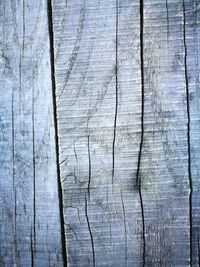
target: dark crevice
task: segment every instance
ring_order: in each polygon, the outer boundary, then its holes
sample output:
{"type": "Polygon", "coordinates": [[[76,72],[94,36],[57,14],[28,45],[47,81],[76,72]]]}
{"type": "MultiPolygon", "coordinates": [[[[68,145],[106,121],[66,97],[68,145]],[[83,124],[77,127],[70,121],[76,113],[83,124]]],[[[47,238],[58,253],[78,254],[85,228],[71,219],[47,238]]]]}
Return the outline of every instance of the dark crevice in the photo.
{"type": "Polygon", "coordinates": [[[76,159],[76,163],[78,163],[78,159],[77,155],[75,141],[74,143],[74,154],[76,159]]]}
{"type": "MultiPolygon", "coordinates": [[[[12,174],[13,190],[15,196],[15,153],[14,155],[15,147],[15,132],[14,117],[14,105],[13,100],[14,102],[13,96],[13,92],[12,95],[12,174]]],[[[16,231],[16,217],[15,219],[15,233],[16,231]]],[[[16,210],[16,207],[15,208],[16,210]]]]}
{"type": "MultiPolygon", "coordinates": [[[[21,102],[21,97],[22,81],[22,60],[24,56],[25,40],[25,1],[23,0],[22,5],[22,43],[20,51],[19,66],[19,90],[20,104],[21,102]]],[[[21,106],[20,108],[20,113],[21,111],[21,106]]]]}
{"type": "Polygon", "coordinates": [[[74,173],[73,175],[72,173],[70,174],[65,176],[65,178],[61,180],[61,183],[64,183],[68,177],[73,177],[76,184],[78,180],[77,179],[75,172],[74,173]]]}
{"type": "Polygon", "coordinates": [[[190,226],[190,264],[192,267],[193,260],[192,258],[193,254],[192,247],[193,243],[192,236],[193,232],[192,217],[192,199],[193,187],[192,182],[191,163],[191,158],[190,139],[190,109],[189,90],[188,72],[187,63],[187,53],[186,34],[186,23],[185,8],[185,4],[184,0],[183,1],[183,38],[184,50],[184,54],[185,78],[186,93],[187,109],[187,132],[188,152],[188,169],[189,185],[190,189],[189,198],[189,206],[190,226]]]}
{"type": "Polygon", "coordinates": [[[69,157],[68,155],[66,158],[59,163],[61,165],[67,161],[69,157]]]}
{"type": "Polygon", "coordinates": [[[197,243],[198,249],[198,266],[200,266],[200,250],[199,237],[199,232],[198,235],[198,241],[197,239],[198,245],[197,243]]]}
{"type": "Polygon", "coordinates": [[[125,207],[123,199],[122,189],[120,190],[121,196],[122,207],[123,213],[123,219],[124,227],[125,243],[125,257],[126,263],[128,258],[128,254],[127,247],[128,249],[127,244],[127,233],[126,222],[126,218],[125,207]]]}
{"type": "Polygon", "coordinates": [[[16,200],[16,194],[15,177],[15,132],[14,115],[14,96],[12,91],[12,176],[13,188],[14,206],[14,241],[15,259],[15,264],[17,261],[17,243],[16,226],[17,209],[16,200]]]}
{"type": "Polygon", "coordinates": [[[73,233],[76,238],[76,240],[79,240],[79,238],[75,231],[70,225],[69,223],[67,226],[69,230],[73,233]]]}
{"type": "Polygon", "coordinates": [[[143,249],[143,266],[145,266],[145,254],[146,250],[145,233],[145,228],[144,211],[142,194],[141,187],[141,179],[140,170],[142,151],[144,135],[144,58],[143,51],[144,53],[143,40],[143,8],[143,0],[140,0],[140,57],[141,65],[140,63],[141,71],[141,138],[139,150],[138,160],[136,178],[136,183],[138,188],[139,194],[140,204],[141,208],[142,224],[142,229],[143,249]]]}
{"type": "Polygon", "coordinates": [[[167,19],[166,17],[167,21],[167,42],[169,42],[169,13],[168,0],[166,0],[166,9],[167,19]]]}
{"type": "Polygon", "coordinates": [[[48,266],[51,267],[52,266],[51,263],[51,253],[49,251],[49,260],[48,258],[49,262],[48,266]]]}
{"type": "Polygon", "coordinates": [[[20,50],[19,61],[19,95],[20,109],[20,114],[21,112],[21,102],[22,96],[21,98],[22,83],[22,53],[20,50]]]}
{"type": "Polygon", "coordinates": [[[62,248],[63,262],[63,267],[67,267],[67,255],[66,246],[65,225],[64,219],[63,202],[63,195],[62,190],[61,179],[59,161],[59,141],[58,134],[57,115],[56,94],[55,70],[54,59],[54,41],[53,22],[52,5],[51,0],[47,0],[48,21],[49,38],[50,48],[50,53],[51,73],[52,87],[53,107],[54,117],[55,137],[55,145],[56,153],[57,173],[58,194],[59,202],[60,217],[61,237],[62,248]]]}
{"type": "Polygon", "coordinates": [[[90,136],[88,133],[88,144],[87,142],[88,150],[88,195],[90,198],[90,191],[91,177],[91,162],[90,147],[90,136]]]}
{"type": "Polygon", "coordinates": [[[23,0],[23,38],[22,49],[24,55],[25,40],[25,0],[23,0]]]}
{"type": "Polygon", "coordinates": [[[35,113],[34,108],[35,110],[34,103],[34,86],[32,89],[32,155],[33,173],[32,172],[33,180],[33,249],[35,252],[36,240],[36,185],[35,168],[35,113]]]}
{"type": "Polygon", "coordinates": [[[32,224],[31,227],[30,237],[31,241],[31,267],[34,267],[34,249],[33,240],[33,236],[32,231],[33,233],[32,224]]]}
{"type": "Polygon", "coordinates": [[[90,237],[92,250],[93,266],[94,267],[95,267],[95,257],[94,242],[93,237],[90,225],[88,214],[88,209],[87,198],[85,195],[85,214],[88,227],[88,229],[90,237]]]}
{"type": "Polygon", "coordinates": [[[116,44],[115,53],[116,51],[115,58],[115,107],[114,124],[113,140],[112,147],[112,185],[114,181],[115,167],[115,150],[116,132],[117,117],[118,109],[118,0],[116,0],[116,44]]]}

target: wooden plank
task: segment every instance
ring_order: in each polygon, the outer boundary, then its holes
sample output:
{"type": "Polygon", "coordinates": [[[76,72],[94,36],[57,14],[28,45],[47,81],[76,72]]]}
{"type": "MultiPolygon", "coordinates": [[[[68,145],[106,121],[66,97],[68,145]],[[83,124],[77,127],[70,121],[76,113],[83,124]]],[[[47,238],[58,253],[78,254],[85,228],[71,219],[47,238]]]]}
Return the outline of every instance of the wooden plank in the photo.
{"type": "Polygon", "coordinates": [[[84,1],[53,1],[53,13],[55,48],[55,67],[57,98],[57,108],[60,163],[66,231],[67,255],[69,266],[139,266],[143,260],[143,250],[141,204],[136,182],[141,124],[141,89],[140,56],[140,31],[139,2],[130,0],[122,1],[107,0],[99,1],[90,0],[84,1]]]}
{"type": "Polygon", "coordinates": [[[0,142],[0,266],[179,266],[198,266],[200,259],[199,226],[200,222],[199,175],[200,170],[199,145],[200,134],[199,105],[199,75],[200,17],[198,0],[168,0],[164,1],[150,0],[64,0],[42,1],[34,3],[30,0],[8,1],[2,0],[0,7],[0,142]]]}
{"type": "Polygon", "coordinates": [[[47,6],[45,1],[4,1],[0,2],[0,33],[1,38],[0,47],[1,51],[0,80],[0,167],[0,205],[0,266],[62,266],[59,208],[57,189],[57,178],[53,115],[52,108],[52,93],[48,27],[47,16],[47,6]]]}
{"type": "Polygon", "coordinates": [[[199,266],[200,262],[200,245],[199,241],[200,229],[200,202],[199,191],[200,185],[199,181],[200,167],[200,141],[200,111],[199,113],[200,106],[200,102],[199,91],[200,85],[199,78],[200,68],[199,64],[200,58],[199,52],[200,46],[200,13],[199,11],[200,5],[199,1],[192,1],[184,0],[184,25],[186,61],[185,61],[187,77],[188,81],[188,98],[190,121],[190,131],[191,171],[192,192],[191,197],[191,224],[192,222],[191,241],[192,246],[191,248],[192,266],[199,266]]]}
{"type": "Polygon", "coordinates": [[[143,28],[144,32],[143,37],[144,46],[143,50],[144,56],[144,116],[143,120],[144,128],[143,145],[141,159],[141,175],[142,191],[144,210],[145,234],[145,262],[147,266],[188,266],[190,261],[190,227],[189,200],[191,191],[190,184],[190,175],[189,171],[190,165],[189,153],[187,90],[187,84],[185,72],[185,61],[183,1],[178,0],[168,1],[161,1],[149,0],[144,2],[144,19],[143,28]]]}

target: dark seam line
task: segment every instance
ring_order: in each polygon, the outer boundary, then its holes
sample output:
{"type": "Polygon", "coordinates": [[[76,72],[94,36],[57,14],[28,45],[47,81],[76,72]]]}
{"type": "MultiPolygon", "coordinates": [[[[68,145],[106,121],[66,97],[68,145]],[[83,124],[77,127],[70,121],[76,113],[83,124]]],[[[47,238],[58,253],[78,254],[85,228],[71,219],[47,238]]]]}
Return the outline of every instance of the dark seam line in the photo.
{"type": "Polygon", "coordinates": [[[90,200],[90,191],[91,177],[91,162],[90,147],[90,136],[88,133],[88,195],[90,200]]]}
{"type": "Polygon", "coordinates": [[[17,244],[16,227],[16,218],[17,214],[16,207],[16,196],[15,179],[15,146],[15,132],[14,115],[14,96],[12,91],[12,178],[13,186],[14,204],[14,239],[15,257],[15,261],[17,258],[17,244]]]}
{"type": "Polygon", "coordinates": [[[115,108],[114,125],[113,139],[112,150],[112,185],[114,181],[115,167],[115,150],[116,132],[117,117],[118,109],[118,0],[116,0],[116,47],[115,52],[116,50],[115,58],[116,62],[115,63],[115,81],[116,85],[115,90],[115,108]]]}
{"type": "Polygon", "coordinates": [[[32,230],[33,226],[31,224],[31,231],[30,235],[31,233],[30,239],[31,237],[31,267],[34,267],[34,255],[33,242],[33,236],[32,232],[33,228],[32,230]]]}
{"type": "Polygon", "coordinates": [[[144,211],[142,195],[141,188],[140,166],[141,162],[142,149],[143,145],[144,129],[144,83],[144,64],[143,45],[143,0],[140,0],[140,57],[141,65],[140,63],[141,69],[141,138],[139,150],[138,161],[136,179],[136,184],[138,185],[140,202],[141,208],[142,224],[142,228],[143,248],[143,266],[145,266],[145,255],[146,251],[145,228],[144,211]]]}
{"type": "Polygon", "coordinates": [[[123,199],[122,187],[120,191],[121,196],[122,208],[124,217],[123,220],[124,226],[125,242],[125,255],[126,265],[127,263],[128,258],[127,243],[127,233],[126,220],[126,216],[125,207],[123,199]]]}
{"type": "Polygon", "coordinates": [[[78,160],[76,150],[75,141],[74,143],[74,154],[76,159],[76,163],[78,163],[78,160]]]}
{"type": "MultiPolygon", "coordinates": [[[[15,173],[14,169],[15,161],[15,156],[14,154],[15,146],[14,131],[15,133],[14,124],[14,107],[13,100],[14,102],[13,97],[13,92],[12,95],[12,169],[13,167],[12,176],[13,188],[13,192],[15,192],[15,173]]],[[[15,219],[15,227],[16,225],[16,217],[15,219]]],[[[15,233],[16,231],[16,226],[15,228],[15,233]]],[[[16,210],[16,205],[15,208],[16,210]]],[[[15,196],[15,193],[14,194],[15,196]]],[[[15,212],[16,214],[16,211],[15,212]]]]}
{"type": "Polygon", "coordinates": [[[19,60],[19,93],[20,107],[20,115],[21,113],[21,97],[22,83],[22,51],[20,51],[19,60]]]}
{"type": "Polygon", "coordinates": [[[50,52],[51,73],[52,87],[53,108],[54,117],[55,137],[56,162],[57,166],[57,175],[58,195],[59,203],[60,217],[61,237],[62,248],[63,264],[64,267],[67,267],[67,254],[66,247],[65,226],[64,216],[63,205],[63,195],[62,190],[61,179],[59,161],[59,141],[58,134],[57,115],[56,94],[55,70],[54,59],[54,39],[52,11],[52,5],[51,0],[47,0],[48,23],[49,36],[50,52]]]}
{"type": "Polygon", "coordinates": [[[95,267],[95,253],[94,246],[94,242],[91,229],[88,215],[87,206],[87,198],[85,194],[85,214],[87,223],[90,236],[92,249],[93,265],[93,267],[95,267]]]}
{"type": "Polygon", "coordinates": [[[25,41],[25,0],[23,0],[23,38],[22,49],[24,55],[25,41]]]}
{"type": "Polygon", "coordinates": [[[188,73],[187,62],[187,53],[186,34],[186,25],[185,8],[185,4],[184,0],[183,1],[183,36],[184,50],[184,54],[185,78],[186,93],[187,109],[187,131],[188,151],[188,167],[189,185],[190,189],[189,198],[189,206],[190,226],[190,264],[192,267],[192,240],[192,234],[193,230],[192,223],[192,199],[193,187],[192,183],[191,164],[191,158],[190,139],[190,108],[189,91],[189,87],[188,76],[187,71],[188,73]]]}
{"type": "Polygon", "coordinates": [[[168,0],[166,0],[166,7],[167,21],[167,42],[169,42],[169,7],[168,0]]]}
{"type": "Polygon", "coordinates": [[[32,154],[33,172],[33,206],[33,236],[34,244],[32,252],[34,258],[34,254],[36,250],[35,248],[36,244],[36,186],[35,169],[35,126],[34,119],[35,121],[34,106],[34,86],[32,89],[32,139],[32,154]]]}
{"type": "Polygon", "coordinates": [[[199,238],[199,232],[198,234],[198,241],[197,239],[198,243],[197,246],[198,244],[198,266],[200,266],[200,251],[199,238]]]}

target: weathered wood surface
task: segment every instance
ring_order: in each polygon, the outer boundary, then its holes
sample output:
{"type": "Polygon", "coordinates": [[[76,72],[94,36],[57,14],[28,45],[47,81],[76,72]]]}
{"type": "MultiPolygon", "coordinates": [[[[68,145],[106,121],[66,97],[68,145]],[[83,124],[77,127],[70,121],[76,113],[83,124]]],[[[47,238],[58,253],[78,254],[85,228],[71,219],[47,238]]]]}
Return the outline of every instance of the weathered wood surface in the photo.
{"type": "Polygon", "coordinates": [[[139,1],[120,1],[116,7],[116,1],[108,0],[99,2],[91,0],[89,1],[55,1],[53,6],[54,22],[56,81],[57,98],[58,130],[60,149],[60,165],[62,184],[64,195],[64,211],[66,226],[66,240],[68,251],[68,261],[73,266],[127,266],[140,265],[143,260],[142,219],[140,198],[136,183],[140,137],[141,105],[140,45],[140,30],[139,1]]]}
{"type": "Polygon", "coordinates": [[[60,232],[58,195],[57,184],[56,157],[54,135],[55,135],[52,108],[52,90],[47,12],[46,1],[6,1],[0,1],[0,33],[1,39],[0,46],[1,50],[0,81],[0,204],[0,266],[62,266],[61,237],[60,232]]]}
{"type": "Polygon", "coordinates": [[[142,152],[141,167],[142,192],[144,204],[146,252],[146,260],[147,266],[188,266],[190,257],[190,237],[189,204],[190,190],[188,166],[189,162],[188,157],[188,131],[187,102],[185,68],[184,27],[183,2],[179,1],[168,2],[168,6],[164,1],[157,2],[152,0],[144,5],[144,77],[144,139],[142,152]]]}
{"type": "Polygon", "coordinates": [[[9,1],[3,0],[0,4],[1,57],[0,96],[0,145],[1,149],[0,164],[0,266],[100,266],[199,266],[200,262],[199,225],[200,221],[199,177],[200,173],[199,59],[200,39],[200,0],[95,0],[9,1]]]}
{"type": "Polygon", "coordinates": [[[185,3],[185,47],[186,60],[185,63],[185,69],[187,77],[187,83],[189,94],[188,98],[190,130],[190,163],[191,181],[191,185],[192,193],[190,201],[191,221],[191,252],[192,262],[193,266],[200,266],[200,178],[200,111],[200,64],[199,66],[200,56],[199,52],[200,50],[200,1],[189,1],[185,3]]]}

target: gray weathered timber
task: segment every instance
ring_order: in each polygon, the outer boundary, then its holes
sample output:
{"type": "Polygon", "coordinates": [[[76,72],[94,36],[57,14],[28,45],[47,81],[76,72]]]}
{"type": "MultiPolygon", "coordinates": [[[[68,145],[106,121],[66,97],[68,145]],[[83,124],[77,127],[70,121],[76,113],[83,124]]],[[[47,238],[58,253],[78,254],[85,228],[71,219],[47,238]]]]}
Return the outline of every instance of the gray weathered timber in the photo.
{"type": "Polygon", "coordinates": [[[19,266],[62,266],[61,241],[57,181],[56,160],[52,106],[52,93],[48,27],[47,18],[47,6],[45,1],[4,1],[0,2],[0,47],[1,51],[0,62],[0,185],[0,266],[4,267],[19,266]]]}
{"type": "Polygon", "coordinates": [[[55,68],[58,116],[58,133],[60,145],[60,166],[62,182],[66,237],[68,260],[70,266],[180,266],[197,265],[199,252],[198,221],[199,212],[198,191],[198,153],[199,149],[195,141],[200,139],[197,133],[199,126],[198,99],[198,37],[199,2],[185,0],[167,1],[88,1],[55,1],[53,3],[53,13],[55,44],[55,68]],[[193,88],[196,92],[195,97],[190,97],[193,88]],[[192,99],[196,105],[189,105],[192,99]],[[191,76],[195,82],[191,82],[191,76]]]}
{"type": "Polygon", "coordinates": [[[188,110],[190,117],[190,154],[191,181],[192,193],[190,202],[191,208],[191,217],[192,221],[191,234],[192,252],[191,254],[193,266],[199,266],[200,264],[200,223],[200,196],[199,192],[200,188],[200,140],[200,81],[199,77],[200,73],[200,68],[199,64],[200,58],[200,11],[200,1],[186,1],[184,6],[185,14],[184,18],[185,22],[185,39],[184,41],[186,58],[185,59],[185,69],[188,81],[188,90],[189,94],[188,99],[188,110]]]}
{"type": "Polygon", "coordinates": [[[136,182],[140,136],[141,113],[140,37],[139,2],[127,0],[117,2],[112,0],[100,1],[54,1],[53,8],[55,47],[55,58],[58,122],[58,131],[60,147],[60,164],[62,184],[64,196],[64,207],[68,261],[70,266],[137,266],[142,263],[143,250],[141,204],[136,182]]]}
{"type": "Polygon", "coordinates": [[[190,226],[189,211],[190,183],[188,151],[188,134],[187,93],[184,61],[185,59],[183,17],[183,0],[168,1],[167,4],[163,1],[148,0],[150,1],[144,1],[144,113],[144,139],[142,151],[141,168],[142,191],[144,207],[145,235],[146,252],[145,257],[147,266],[188,266],[190,261],[190,226]]]}
{"type": "Polygon", "coordinates": [[[0,267],[42,267],[46,266],[69,267],[111,266],[115,267],[200,266],[200,199],[199,195],[200,149],[199,76],[200,22],[200,0],[59,0],[25,1],[1,0],[0,6],[0,267]]]}

